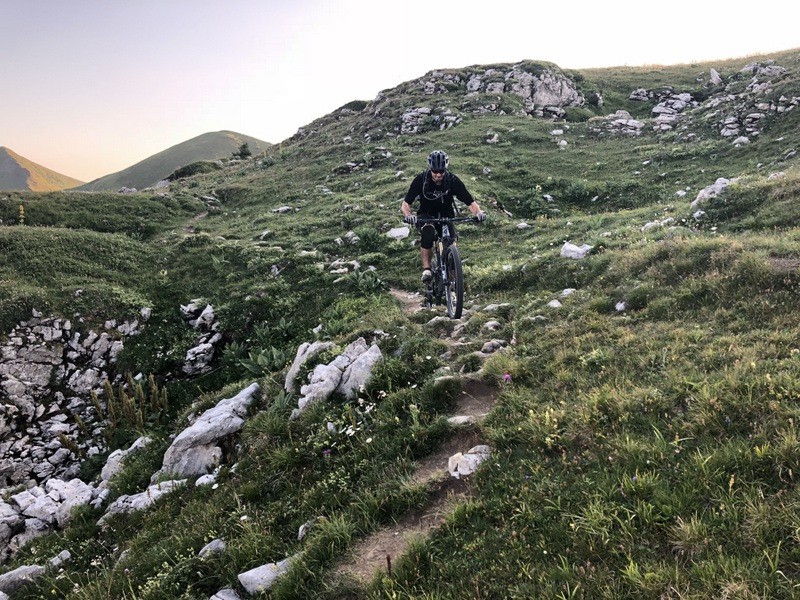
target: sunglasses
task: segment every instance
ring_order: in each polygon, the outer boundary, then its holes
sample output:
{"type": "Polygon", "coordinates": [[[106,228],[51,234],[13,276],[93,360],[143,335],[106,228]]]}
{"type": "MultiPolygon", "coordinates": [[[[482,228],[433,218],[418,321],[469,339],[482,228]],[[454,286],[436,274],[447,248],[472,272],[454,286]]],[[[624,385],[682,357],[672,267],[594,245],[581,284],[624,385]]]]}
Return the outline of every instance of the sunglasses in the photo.
{"type": "Polygon", "coordinates": [[[431,171],[433,174],[437,174],[437,175],[445,173],[444,172],[444,170],[433,170],[431,171]]]}

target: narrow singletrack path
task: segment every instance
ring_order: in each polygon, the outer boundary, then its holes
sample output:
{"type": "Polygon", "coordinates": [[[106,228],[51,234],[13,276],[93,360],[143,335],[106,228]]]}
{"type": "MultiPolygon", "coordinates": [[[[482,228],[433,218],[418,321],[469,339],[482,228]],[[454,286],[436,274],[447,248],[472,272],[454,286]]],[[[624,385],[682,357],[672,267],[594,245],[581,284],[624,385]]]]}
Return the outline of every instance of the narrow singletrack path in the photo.
{"type": "MultiPolygon", "coordinates": [[[[420,460],[411,479],[412,484],[429,486],[432,491],[427,504],[407,512],[394,523],[375,532],[357,543],[342,562],[334,569],[337,574],[351,577],[362,582],[367,582],[379,571],[387,571],[396,560],[406,552],[413,541],[424,538],[433,530],[443,524],[445,519],[459,503],[470,496],[472,491],[469,479],[455,479],[448,473],[448,459],[458,452],[464,452],[481,443],[480,427],[466,426],[457,428],[453,436],[439,447],[434,453],[420,460]]],[[[454,411],[454,417],[468,418],[472,423],[478,424],[489,412],[497,401],[498,389],[476,379],[467,379],[454,411]]]]}

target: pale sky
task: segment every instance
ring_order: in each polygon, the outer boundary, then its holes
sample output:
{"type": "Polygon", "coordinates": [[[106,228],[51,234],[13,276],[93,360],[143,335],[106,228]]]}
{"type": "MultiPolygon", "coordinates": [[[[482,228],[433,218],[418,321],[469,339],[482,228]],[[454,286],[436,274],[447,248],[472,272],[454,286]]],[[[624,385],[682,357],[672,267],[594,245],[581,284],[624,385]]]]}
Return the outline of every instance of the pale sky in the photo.
{"type": "Polygon", "coordinates": [[[275,143],[292,136],[297,129],[353,100],[371,100],[380,92],[439,68],[457,68],[476,64],[511,63],[527,59],[549,61],[565,68],[662,65],[722,59],[800,47],[798,0],[776,0],[737,11],[728,0],[617,1],[611,3],[583,0],[539,2],[513,0],[0,0],[0,144],[47,168],[85,181],[116,172],[171,146],[210,131],[231,130],[275,143]]]}

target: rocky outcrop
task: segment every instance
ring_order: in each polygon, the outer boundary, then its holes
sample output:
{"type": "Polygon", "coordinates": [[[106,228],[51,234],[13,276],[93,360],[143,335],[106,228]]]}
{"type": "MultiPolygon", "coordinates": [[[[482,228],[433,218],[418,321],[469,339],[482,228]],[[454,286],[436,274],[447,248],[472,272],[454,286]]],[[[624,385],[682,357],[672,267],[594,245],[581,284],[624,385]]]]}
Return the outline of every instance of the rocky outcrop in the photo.
{"type": "Polygon", "coordinates": [[[293,418],[297,417],[301,411],[316,402],[327,400],[332,394],[337,393],[346,398],[354,397],[358,392],[368,381],[371,376],[372,368],[383,357],[379,347],[374,344],[368,347],[364,338],[360,338],[349,345],[345,351],[328,364],[317,365],[309,375],[309,383],[302,386],[300,390],[301,397],[298,402],[298,407],[292,414],[293,418]]]}
{"type": "Polygon", "coordinates": [[[217,347],[222,340],[222,335],[219,331],[220,327],[213,308],[210,304],[203,305],[200,300],[194,300],[186,305],[181,305],[181,311],[187,323],[197,331],[196,345],[187,351],[182,369],[186,375],[193,376],[204,374],[211,370],[211,363],[215,355],[217,347]]]}
{"type": "Polygon", "coordinates": [[[11,331],[0,349],[0,429],[3,433],[0,443],[0,488],[32,481],[42,483],[53,477],[72,478],[77,474],[79,455],[92,456],[103,452],[105,448],[100,426],[103,417],[97,414],[90,397],[93,392],[102,395],[104,382],[113,377],[112,368],[127,336],[137,335],[150,314],[148,309],[142,309],[139,319],[120,323],[108,320],[101,331],[82,331],[69,320],[55,317],[44,318],[35,310],[31,319],[20,323],[11,331]]]}
{"type": "MultiPolygon", "coordinates": [[[[76,322],[58,317],[46,317],[34,310],[31,319],[20,323],[9,333],[0,350],[0,488],[22,484],[41,485],[51,478],[72,479],[77,475],[80,461],[107,451],[103,430],[106,415],[99,414],[91,395],[98,397],[100,409],[105,409],[104,389],[106,381],[121,382],[121,375],[114,372],[114,366],[127,338],[138,335],[149,318],[152,310],[143,308],[137,318],[119,323],[115,320],[107,320],[101,329],[82,330],[82,318],[76,322]]],[[[196,345],[187,352],[182,370],[187,377],[208,372],[222,338],[220,327],[212,306],[194,301],[180,308],[187,323],[197,331],[196,345]]]]}
{"type": "Polygon", "coordinates": [[[316,341],[312,343],[305,342],[298,347],[295,358],[286,375],[284,387],[285,391],[291,393],[297,393],[298,389],[298,385],[296,380],[303,366],[321,353],[329,350],[333,348],[334,344],[328,341],[316,341]]]}
{"type": "Polygon", "coordinates": [[[176,478],[183,478],[207,474],[220,465],[223,455],[222,442],[239,432],[243,427],[248,409],[261,392],[260,386],[255,382],[231,398],[221,400],[217,405],[201,414],[194,423],[180,433],[165,453],[160,471],[152,476],[153,483],[164,473],[176,478]]]}
{"type": "Polygon", "coordinates": [[[628,111],[623,110],[619,110],[605,117],[597,117],[590,119],[590,131],[596,134],[601,135],[611,134],[612,135],[637,136],[641,135],[642,131],[645,127],[645,123],[640,120],[634,119],[628,111]]]}
{"type": "Polygon", "coordinates": [[[11,494],[7,501],[0,500],[0,560],[4,560],[32,539],[41,536],[55,528],[63,528],[70,520],[72,511],[75,507],[90,505],[105,497],[100,490],[76,478],[69,481],[52,478],[43,486],[34,486],[11,494]]]}
{"type": "Polygon", "coordinates": [[[143,510],[149,507],[163,496],[183,487],[187,484],[186,478],[180,480],[171,480],[158,483],[149,486],[144,492],[128,495],[122,495],[110,504],[102,518],[100,519],[99,524],[105,524],[110,517],[114,515],[143,510]]]}
{"type": "Polygon", "coordinates": [[[705,201],[716,197],[725,191],[731,183],[737,182],[737,179],[718,178],[715,182],[699,191],[694,201],[690,204],[690,208],[694,210],[700,206],[705,201]]]}
{"type": "Polygon", "coordinates": [[[424,106],[407,109],[401,116],[400,129],[400,133],[404,135],[416,134],[426,130],[435,129],[444,130],[459,124],[463,121],[463,116],[455,114],[448,108],[432,108],[424,106]]]}
{"type": "MultiPolygon", "coordinates": [[[[476,114],[495,113],[504,114],[500,98],[488,100],[482,96],[498,96],[502,94],[512,94],[522,99],[522,107],[518,114],[556,119],[565,116],[564,108],[570,106],[583,106],[585,99],[575,86],[574,82],[557,68],[528,65],[522,63],[504,68],[494,67],[486,69],[455,73],[446,71],[432,71],[412,84],[418,86],[425,96],[431,96],[432,102],[407,109],[400,118],[400,135],[410,135],[436,129],[448,129],[463,122],[463,114],[454,113],[446,104],[438,105],[435,101],[437,96],[456,93],[465,95],[462,112],[476,114]]],[[[376,105],[385,98],[382,94],[375,101],[376,105]]]]}
{"type": "Polygon", "coordinates": [[[722,137],[731,139],[735,146],[745,145],[761,134],[772,116],[778,116],[794,109],[800,102],[800,98],[775,94],[775,84],[789,72],[786,68],[776,65],[771,60],[749,64],[738,72],[724,78],[714,69],[710,69],[709,84],[718,88],[724,86],[722,90],[712,94],[702,102],[695,100],[689,92],[677,92],[668,87],[653,90],[637,89],[630,93],[629,100],[656,103],[652,110],[654,129],[658,134],[676,130],[681,122],[692,116],[697,116],[717,130],[722,137]]]}

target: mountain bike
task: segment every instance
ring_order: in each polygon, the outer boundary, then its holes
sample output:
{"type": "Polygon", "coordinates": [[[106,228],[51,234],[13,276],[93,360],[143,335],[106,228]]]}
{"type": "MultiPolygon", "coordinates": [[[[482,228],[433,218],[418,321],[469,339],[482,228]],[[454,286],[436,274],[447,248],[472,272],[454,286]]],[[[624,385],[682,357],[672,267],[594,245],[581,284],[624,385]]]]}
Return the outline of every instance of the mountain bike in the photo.
{"type": "Polygon", "coordinates": [[[431,263],[432,279],[425,283],[425,307],[430,308],[435,304],[446,303],[447,315],[452,319],[460,319],[463,310],[464,282],[461,257],[456,243],[457,239],[452,224],[458,222],[478,222],[475,217],[457,217],[455,218],[420,218],[416,223],[441,225],[441,232],[437,232],[433,247],[433,253],[431,263]]]}

